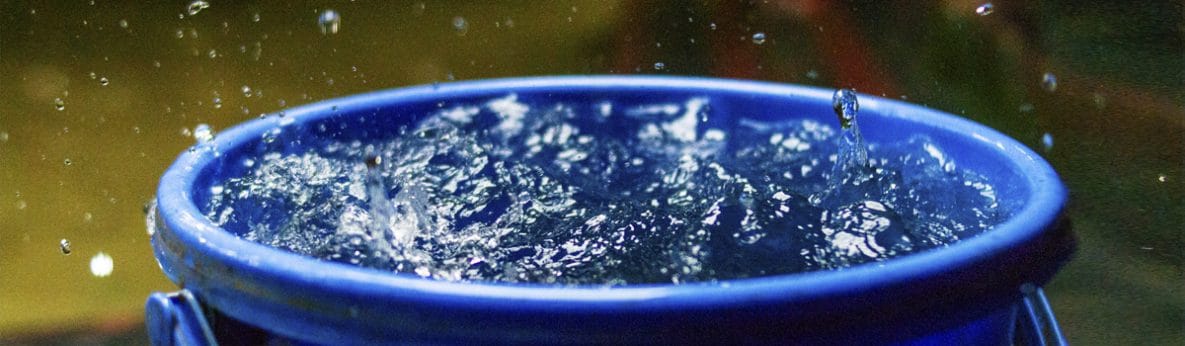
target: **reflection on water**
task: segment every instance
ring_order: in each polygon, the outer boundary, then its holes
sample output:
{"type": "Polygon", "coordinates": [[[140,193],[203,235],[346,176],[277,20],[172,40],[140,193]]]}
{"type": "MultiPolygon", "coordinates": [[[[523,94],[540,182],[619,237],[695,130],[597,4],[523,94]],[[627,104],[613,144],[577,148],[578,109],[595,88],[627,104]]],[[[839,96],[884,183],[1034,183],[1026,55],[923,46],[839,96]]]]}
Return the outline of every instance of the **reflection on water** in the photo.
{"type": "Polygon", "coordinates": [[[552,74],[651,73],[729,77],[848,88],[931,106],[987,124],[1039,149],[1057,143],[1055,150],[1042,150],[1071,189],[1069,212],[1082,243],[1079,253],[1046,290],[1072,343],[1171,344],[1185,338],[1180,224],[1185,224],[1181,162],[1185,162],[1185,68],[1181,2],[1085,3],[934,1],[885,4],[834,1],[670,3],[589,1],[526,3],[399,2],[310,4],[231,2],[133,3],[0,1],[0,279],[0,339],[90,335],[138,335],[143,303],[149,291],[173,289],[154,262],[142,225],[144,203],[150,199],[160,174],[194,139],[199,123],[216,130],[287,107],[370,90],[459,79],[552,74]]]}

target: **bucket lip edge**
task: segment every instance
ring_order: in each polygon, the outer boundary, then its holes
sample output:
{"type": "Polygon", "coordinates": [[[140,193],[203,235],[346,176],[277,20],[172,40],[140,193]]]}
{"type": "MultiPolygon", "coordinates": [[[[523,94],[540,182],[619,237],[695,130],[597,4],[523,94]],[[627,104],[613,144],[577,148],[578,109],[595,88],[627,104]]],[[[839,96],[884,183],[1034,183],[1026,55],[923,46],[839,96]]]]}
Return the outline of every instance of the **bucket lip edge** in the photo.
{"type": "MultiPolygon", "coordinates": [[[[1001,149],[1001,155],[1018,165],[1032,190],[1028,201],[1007,220],[989,231],[935,251],[920,252],[877,263],[868,263],[839,270],[816,271],[722,281],[716,283],[662,284],[642,284],[610,287],[597,285],[560,286],[536,284],[481,282],[442,282],[325,261],[244,240],[213,224],[198,210],[189,193],[204,165],[216,160],[209,151],[183,152],[162,176],[157,193],[161,219],[171,230],[186,229],[190,232],[170,232],[200,255],[215,257],[244,270],[302,283],[332,283],[333,288],[354,294],[438,299],[442,302],[478,299],[511,304],[507,308],[521,309],[523,302],[560,303],[566,308],[652,308],[658,306],[696,306],[729,305],[745,302],[805,300],[867,290],[936,275],[1029,241],[1042,233],[1041,225],[1052,224],[1064,207],[1067,192],[1051,167],[1032,150],[993,129],[944,112],[895,100],[861,94],[861,108],[909,110],[911,120],[889,111],[881,115],[964,133],[1001,149]]],[[[756,81],[698,77],[644,76],[562,76],[558,77],[527,77],[455,82],[375,91],[322,101],[285,110],[288,116],[303,122],[331,116],[330,108],[373,107],[377,101],[393,99],[436,98],[494,93],[509,94],[512,90],[602,88],[637,88],[678,91],[696,90],[742,92],[830,99],[830,89],[756,81]]],[[[281,126],[276,116],[244,122],[221,133],[209,145],[230,147],[256,138],[264,131],[281,126]]]]}

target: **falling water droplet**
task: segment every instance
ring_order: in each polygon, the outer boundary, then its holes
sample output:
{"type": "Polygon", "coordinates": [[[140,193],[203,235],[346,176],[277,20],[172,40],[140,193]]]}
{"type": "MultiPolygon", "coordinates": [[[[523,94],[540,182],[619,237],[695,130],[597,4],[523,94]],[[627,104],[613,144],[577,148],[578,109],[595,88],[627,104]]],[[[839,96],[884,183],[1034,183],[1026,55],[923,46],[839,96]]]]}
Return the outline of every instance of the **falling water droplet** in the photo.
{"type": "Polygon", "coordinates": [[[1160,182],[1163,183],[1167,181],[1167,176],[1163,174],[1159,174],[1157,179],[1159,183],[1160,182]]]}
{"type": "Polygon", "coordinates": [[[462,17],[458,16],[453,18],[452,24],[458,35],[464,36],[468,30],[468,25],[467,21],[462,17]]]}
{"type": "Polygon", "coordinates": [[[68,166],[72,165],[72,161],[68,158],[67,158],[63,160],[64,165],[68,166]]]}
{"type": "Polygon", "coordinates": [[[1045,90],[1049,92],[1053,92],[1057,89],[1058,85],[1057,79],[1055,75],[1047,71],[1042,77],[1041,85],[1045,90]]]}
{"type": "Polygon", "coordinates": [[[661,71],[662,70],[665,68],[665,64],[662,62],[656,62],[654,65],[654,69],[657,70],[661,71]]]}
{"type": "Polygon", "coordinates": [[[759,45],[763,44],[766,40],[766,34],[762,32],[759,32],[754,34],[753,33],[752,40],[754,43],[759,45]]]}
{"type": "Polygon", "coordinates": [[[714,30],[713,31],[717,29],[717,25],[714,23],[710,23],[709,26],[710,30],[714,30]]]}
{"type": "Polygon", "coordinates": [[[1045,133],[1042,137],[1042,144],[1044,148],[1047,152],[1051,150],[1054,144],[1053,136],[1049,133],[1045,133]]]}
{"type": "Polygon", "coordinates": [[[206,1],[200,0],[196,0],[189,3],[187,7],[187,13],[191,16],[197,15],[199,13],[203,10],[210,7],[210,4],[206,1]]]}
{"type": "Polygon", "coordinates": [[[219,109],[222,107],[222,101],[220,97],[215,97],[212,101],[214,108],[219,109]]]}
{"type": "Polygon", "coordinates": [[[62,239],[61,239],[59,244],[60,246],[60,250],[63,255],[69,255],[72,253],[71,244],[69,240],[64,238],[62,239]]]}
{"type": "Polygon", "coordinates": [[[6,132],[0,132],[0,143],[7,142],[9,139],[9,134],[6,132]]]}
{"type": "Polygon", "coordinates": [[[64,101],[60,98],[54,98],[54,103],[56,110],[61,111],[65,110],[65,105],[64,101]]]}
{"type": "Polygon", "coordinates": [[[99,77],[99,84],[102,86],[106,86],[109,84],[109,80],[105,77],[101,77],[100,79],[99,77]]]}
{"type": "Polygon", "coordinates": [[[118,23],[121,28],[126,29],[129,27],[129,24],[127,20],[125,19],[120,19],[118,23]]]}
{"type": "Polygon", "coordinates": [[[103,252],[99,252],[90,260],[90,269],[93,276],[102,278],[108,276],[112,273],[114,264],[111,257],[103,252]]]}
{"type": "Polygon", "coordinates": [[[992,3],[988,2],[981,5],[976,8],[975,11],[976,14],[982,16],[986,16],[994,12],[994,7],[992,3]]]}
{"type": "Polygon", "coordinates": [[[252,90],[249,86],[243,85],[245,86],[242,86],[241,90],[245,97],[251,97],[252,95],[252,90]]]}
{"type": "Polygon", "coordinates": [[[260,14],[258,13],[253,13],[252,16],[251,21],[254,22],[260,22],[261,18],[260,14]]]}
{"type": "Polygon", "coordinates": [[[318,17],[318,24],[322,34],[335,34],[339,31],[341,19],[340,15],[335,11],[331,9],[323,10],[318,17]]]}

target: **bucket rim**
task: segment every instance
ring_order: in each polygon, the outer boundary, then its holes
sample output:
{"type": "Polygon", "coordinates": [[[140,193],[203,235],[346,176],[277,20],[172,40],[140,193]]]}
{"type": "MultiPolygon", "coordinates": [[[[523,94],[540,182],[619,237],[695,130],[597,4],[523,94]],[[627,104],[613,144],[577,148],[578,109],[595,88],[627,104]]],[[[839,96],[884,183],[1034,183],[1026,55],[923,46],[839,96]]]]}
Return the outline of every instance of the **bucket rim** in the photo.
{"type": "MultiPolygon", "coordinates": [[[[489,308],[523,309],[528,308],[592,311],[667,308],[671,309],[700,308],[769,302],[807,301],[895,287],[915,280],[934,278],[1019,247],[1036,239],[1059,220],[1066,200],[1066,191],[1053,168],[1030,148],[986,126],[936,110],[891,99],[860,94],[862,110],[882,109],[879,116],[917,123],[964,135],[991,147],[1017,167],[1029,188],[1029,198],[1006,220],[985,233],[933,250],[913,253],[882,262],[867,263],[838,270],[815,271],[710,282],[677,284],[585,285],[558,285],[486,282],[445,282],[321,260],[242,239],[210,221],[193,201],[191,192],[200,175],[219,159],[213,150],[184,151],[162,176],[157,193],[157,222],[163,225],[153,236],[159,262],[164,255],[155,237],[170,236],[187,248],[186,255],[206,257],[225,264],[244,274],[276,278],[305,287],[318,287],[346,295],[459,304],[483,303],[489,308]]],[[[197,145],[228,148],[258,140],[264,132],[293,122],[300,123],[331,117],[336,114],[410,101],[482,95],[505,95],[516,91],[635,90],[640,92],[714,90],[825,100],[829,105],[832,89],[766,82],[697,77],[647,76],[579,76],[509,78],[458,82],[383,90],[326,100],[285,110],[285,120],[273,116],[249,121],[220,132],[213,141],[197,145]]]]}

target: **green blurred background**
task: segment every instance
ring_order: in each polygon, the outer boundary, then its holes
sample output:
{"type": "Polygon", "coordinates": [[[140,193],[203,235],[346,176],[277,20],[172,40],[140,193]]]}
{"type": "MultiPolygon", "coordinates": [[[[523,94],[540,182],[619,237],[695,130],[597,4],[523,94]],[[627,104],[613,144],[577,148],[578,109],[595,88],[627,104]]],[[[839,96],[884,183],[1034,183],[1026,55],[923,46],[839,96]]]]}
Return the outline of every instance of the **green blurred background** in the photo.
{"type": "Polygon", "coordinates": [[[174,290],[153,260],[143,221],[143,205],[151,198],[160,174],[193,140],[186,131],[203,122],[219,129],[288,107],[347,94],[440,81],[552,74],[639,74],[699,75],[851,88],[935,107],[991,126],[1041,151],[1062,175],[1071,192],[1069,212],[1080,240],[1079,253],[1046,288],[1069,341],[1078,344],[1185,344],[1185,281],[1183,277],[1185,200],[1185,15],[1181,1],[993,1],[994,13],[977,16],[978,1],[670,1],[517,1],[499,2],[425,1],[273,2],[215,1],[195,15],[187,13],[187,2],[31,1],[0,0],[0,343],[144,343],[142,306],[148,292],[174,290]],[[323,35],[316,19],[325,8],[341,14],[340,32],[323,35]],[[109,276],[96,275],[91,263],[102,252],[115,264],[109,276]],[[1053,92],[1041,87],[1044,73],[1053,73],[1059,82],[1053,92]],[[1050,133],[1054,145],[1046,150],[1040,142],[1043,134],[1050,133]],[[70,256],[59,250],[62,238],[72,243],[70,256]],[[767,35],[762,45],[751,40],[758,31],[767,35]]]}

